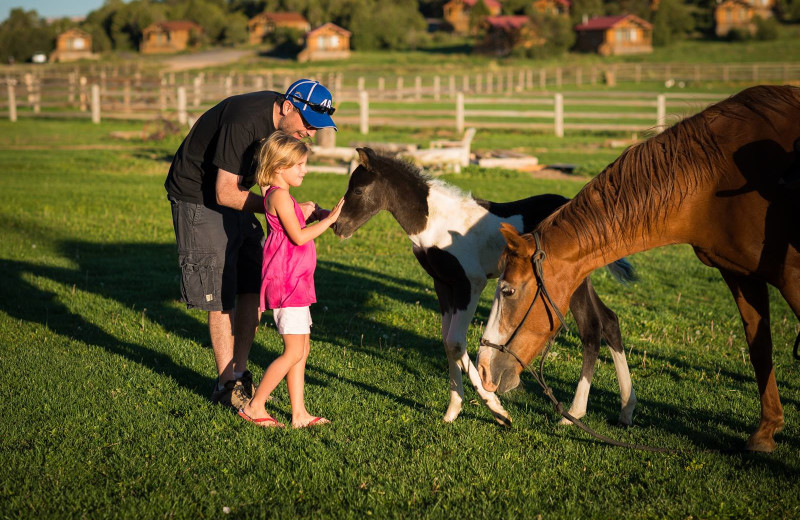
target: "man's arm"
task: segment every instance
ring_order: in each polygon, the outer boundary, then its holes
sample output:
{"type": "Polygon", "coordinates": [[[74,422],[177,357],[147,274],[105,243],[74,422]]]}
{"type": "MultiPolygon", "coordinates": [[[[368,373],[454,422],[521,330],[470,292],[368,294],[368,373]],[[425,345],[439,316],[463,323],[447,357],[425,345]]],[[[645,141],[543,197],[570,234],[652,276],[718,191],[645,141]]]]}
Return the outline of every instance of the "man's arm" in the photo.
{"type": "Polygon", "coordinates": [[[260,196],[246,189],[241,185],[242,177],[222,169],[218,169],[216,184],[216,199],[218,204],[242,211],[254,213],[264,213],[264,205],[263,196],[260,196]]]}

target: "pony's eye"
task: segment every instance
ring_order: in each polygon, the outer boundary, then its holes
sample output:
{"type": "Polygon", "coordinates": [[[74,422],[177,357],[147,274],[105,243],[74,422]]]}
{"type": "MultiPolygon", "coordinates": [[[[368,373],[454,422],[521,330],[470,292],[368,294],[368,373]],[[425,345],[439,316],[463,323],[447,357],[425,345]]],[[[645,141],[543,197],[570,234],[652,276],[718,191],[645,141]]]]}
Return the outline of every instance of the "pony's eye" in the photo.
{"type": "Polygon", "coordinates": [[[363,194],[363,190],[361,188],[357,188],[353,190],[353,192],[354,194],[359,196],[363,194]]]}
{"type": "Polygon", "coordinates": [[[505,287],[501,289],[501,294],[506,297],[510,297],[511,296],[515,293],[515,289],[509,287],[505,287]]]}

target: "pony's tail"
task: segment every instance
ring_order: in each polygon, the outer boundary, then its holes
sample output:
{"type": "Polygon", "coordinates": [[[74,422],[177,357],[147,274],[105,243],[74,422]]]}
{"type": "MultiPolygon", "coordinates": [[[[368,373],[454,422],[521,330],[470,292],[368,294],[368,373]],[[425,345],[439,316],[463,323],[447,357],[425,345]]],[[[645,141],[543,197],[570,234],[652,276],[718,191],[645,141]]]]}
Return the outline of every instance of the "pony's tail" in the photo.
{"type": "Polygon", "coordinates": [[[626,258],[623,258],[605,266],[616,280],[622,283],[634,282],[638,280],[638,276],[636,274],[633,266],[628,262],[626,258]]]}

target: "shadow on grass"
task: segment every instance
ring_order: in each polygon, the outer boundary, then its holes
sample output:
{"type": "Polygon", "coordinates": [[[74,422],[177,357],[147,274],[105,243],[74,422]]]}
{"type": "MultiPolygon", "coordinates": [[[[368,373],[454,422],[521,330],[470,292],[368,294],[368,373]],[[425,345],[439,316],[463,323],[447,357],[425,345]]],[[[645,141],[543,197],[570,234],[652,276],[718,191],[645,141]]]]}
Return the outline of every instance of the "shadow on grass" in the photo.
{"type": "MultiPolygon", "coordinates": [[[[647,437],[658,436],[662,433],[677,438],[683,438],[687,441],[678,445],[670,443],[670,447],[688,454],[708,452],[718,452],[724,454],[738,454],[758,461],[758,455],[744,451],[746,438],[755,430],[760,415],[757,404],[744,419],[739,416],[716,411],[712,407],[688,406],[646,398],[639,393],[632,427],[618,427],[604,432],[607,436],[623,442],[663,446],[659,439],[648,441],[647,437]],[[635,433],[642,428],[648,428],[647,433],[635,433]]],[[[540,414],[555,422],[561,419],[531,374],[525,373],[521,376],[522,386],[500,397],[509,409],[524,407],[528,414],[540,414]]],[[[606,417],[604,426],[616,426],[620,407],[620,398],[617,392],[592,386],[587,417],[582,421],[590,427],[598,426],[598,417],[606,417]]],[[[575,388],[574,380],[557,376],[552,367],[545,366],[545,378],[555,395],[561,402],[567,411],[575,388]]],[[[800,437],[785,430],[775,436],[779,450],[782,444],[796,449],[800,444],[800,437]]],[[[567,426],[574,441],[609,446],[575,427],[567,426]]],[[[798,472],[800,468],[779,464],[783,471],[798,472]]],[[[757,400],[755,382],[753,378],[753,401],[757,400]]],[[[606,364],[606,370],[613,370],[613,366],[606,364]]],[[[774,465],[776,461],[771,459],[770,464],[774,465]]],[[[562,428],[562,426],[549,426],[553,428],[562,428]]]]}
{"type": "MultiPolygon", "coordinates": [[[[60,256],[77,264],[77,268],[52,267],[35,262],[0,259],[0,267],[5,275],[0,278],[0,310],[15,319],[42,325],[59,335],[99,347],[150,369],[155,373],[171,377],[181,386],[207,399],[213,380],[213,366],[204,374],[181,364],[169,354],[140,342],[121,339],[106,330],[112,316],[85,316],[75,312],[62,302],[63,294],[47,290],[30,278],[42,278],[59,284],[67,290],[71,287],[114,301],[124,308],[143,312],[146,318],[172,336],[201,344],[204,348],[210,348],[205,311],[186,312],[176,300],[179,290],[179,272],[174,244],[144,243],[98,243],[79,241],[64,241],[56,244],[60,256]]],[[[397,362],[397,356],[387,356],[381,345],[380,337],[389,336],[392,344],[415,350],[423,363],[401,363],[413,377],[430,366],[446,377],[445,355],[439,343],[399,327],[379,323],[369,318],[370,313],[382,309],[369,307],[369,301],[375,293],[414,306],[418,301],[423,309],[439,312],[435,297],[426,294],[423,285],[378,272],[331,262],[319,261],[316,277],[320,303],[314,306],[315,324],[312,340],[325,342],[364,352],[390,362],[397,362]],[[364,347],[350,341],[366,330],[369,342],[364,347]],[[323,315],[323,305],[330,309],[323,315]],[[379,346],[368,346],[374,341],[379,346]],[[341,323],[346,315],[347,324],[341,323]]],[[[323,378],[343,380],[365,391],[381,394],[404,406],[420,408],[421,404],[370,384],[317,368],[311,359],[309,366],[309,384],[324,384],[323,378]]],[[[265,367],[276,357],[262,345],[255,343],[251,352],[250,360],[265,367]]],[[[35,227],[30,232],[42,243],[46,241],[47,229],[35,227]]],[[[263,316],[261,321],[271,320],[271,316],[263,316]]],[[[433,320],[430,326],[439,328],[433,320]]]]}

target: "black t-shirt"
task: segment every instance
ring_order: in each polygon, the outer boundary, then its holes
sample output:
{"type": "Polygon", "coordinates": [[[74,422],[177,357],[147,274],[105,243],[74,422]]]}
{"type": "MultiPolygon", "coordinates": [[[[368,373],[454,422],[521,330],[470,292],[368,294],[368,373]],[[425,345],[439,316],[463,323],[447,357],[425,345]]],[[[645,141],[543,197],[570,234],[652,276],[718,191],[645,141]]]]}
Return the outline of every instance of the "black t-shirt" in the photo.
{"type": "Polygon", "coordinates": [[[251,188],[255,183],[256,156],[261,141],[275,131],[273,119],[273,106],[280,96],[277,92],[261,91],[229,97],[204,113],[195,123],[175,154],[164,186],[169,195],[179,200],[211,206],[216,206],[215,188],[218,168],[242,176],[244,187],[251,188]]]}

